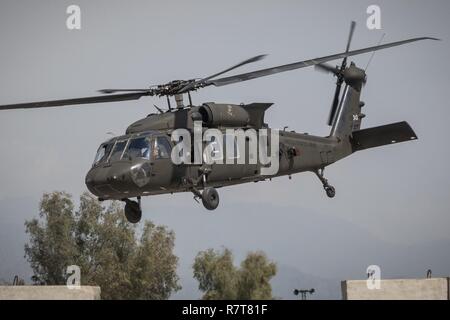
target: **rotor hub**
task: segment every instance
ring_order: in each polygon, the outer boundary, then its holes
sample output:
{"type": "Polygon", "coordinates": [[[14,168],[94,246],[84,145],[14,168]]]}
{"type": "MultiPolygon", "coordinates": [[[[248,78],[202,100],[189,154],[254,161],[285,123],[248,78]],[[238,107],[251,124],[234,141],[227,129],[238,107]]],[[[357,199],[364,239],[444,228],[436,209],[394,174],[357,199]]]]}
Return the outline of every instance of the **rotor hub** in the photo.
{"type": "Polygon", "coordinates": [[[366,74],[364,70],[359,68],[353,63],[351,63],[350,67],[346,68],[343,72],[343,78],[348,85],[353,87],[356,89],[360,90],[361,86],[365,83],[367,78],[366,74]]]}

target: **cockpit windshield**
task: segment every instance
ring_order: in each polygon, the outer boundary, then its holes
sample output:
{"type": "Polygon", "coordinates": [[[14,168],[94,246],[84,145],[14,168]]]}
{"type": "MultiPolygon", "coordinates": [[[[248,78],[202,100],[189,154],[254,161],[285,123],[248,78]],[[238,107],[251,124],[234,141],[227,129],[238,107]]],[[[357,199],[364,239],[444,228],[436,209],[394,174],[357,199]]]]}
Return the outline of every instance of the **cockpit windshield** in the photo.
{"type": "Polygon", "coordinates": [[[116,141],[113,150],[109,159],[110,162],[113,162],[121,159],[123,152],[127,143],[127,140],[124,140],[120,141],[116,141]]]}
{"type": "Polygon", "coordinates": [[[120,160],[131,160],[139,158],[150,160],[150,158],[157,160],[158,159],[166,159],[170,157],[171,146],[166,137],[154,137],[146,135],[147,136],[140,136],[123,140],[119,139],[118,140],[102,144],[98,150],[94,162],[94,166],[101,163],[112,162],[120,160]]]}
{"type": "Polygon", "coordinates": [[[149,159],[150,153],[150,148],[149,137],[140,137],[131,139],[126,150],[123,156],[124,159],[131,159],[140,158],[149,159]]]}

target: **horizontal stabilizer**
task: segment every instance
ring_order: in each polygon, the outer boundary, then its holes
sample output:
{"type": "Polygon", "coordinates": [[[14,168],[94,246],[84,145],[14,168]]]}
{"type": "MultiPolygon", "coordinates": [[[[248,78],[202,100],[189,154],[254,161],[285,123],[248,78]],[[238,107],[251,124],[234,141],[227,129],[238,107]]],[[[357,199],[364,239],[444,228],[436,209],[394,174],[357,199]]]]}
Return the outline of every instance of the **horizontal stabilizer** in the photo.
{"type": "Polygon", "coordinates": [[[353,132],[352,145],[354,152],[377,147],[387,145],[399,143],[413,140],[417,140],[418,138],[413,130],[407,122],[400,122],[398,123],[390,124],[372,128],[365,129],[353,132]]]}

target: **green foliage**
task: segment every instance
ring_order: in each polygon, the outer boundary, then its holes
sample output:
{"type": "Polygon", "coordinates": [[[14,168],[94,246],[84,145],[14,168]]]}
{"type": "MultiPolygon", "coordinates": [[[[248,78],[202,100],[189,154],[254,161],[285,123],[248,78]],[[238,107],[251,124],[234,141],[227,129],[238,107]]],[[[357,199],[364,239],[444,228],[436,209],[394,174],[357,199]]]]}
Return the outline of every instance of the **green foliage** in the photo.
{"type": "Polygon", "coordinates": [[[194,278],[199,281],[199,289],[205,293],[203,299],[209,300],[226,299],[237,299],[237,271],[233,263],[233,257],[230,250],[226,249],[221,253],[217,253],[212,248],[199,253],[196,258],[193,266],[194,274],[194,278]]]}
{"type": "Polygon", "coordinates": [[[34,219],[25,223],[26,228],[26,232],[30,234],[30,244],[25,244],[25,254],[28,258],[34,273],[32,280],[36,283],[41,284],[63,284],[66,280],[65,271],[67,266],[74,264],[74,259],[77,255],[77,248],[74,239],[76,225],[73,213],[73,204],[68,194],[61,192],[56,192],[52,194],[44,194],[40,204],[40,209],[39,218],[45,222],[45,226],[39,223],[38,219],[34,219]]]}
{"type": "Polygon", "coordinates": [[[30,236],[30,241],[25,246],[25,254],[34,272],[32,279],[36,284],[55,285],[65,285],[67,279],[66,268],[70,265],[78,265],[81,270],[81,285],[100,285],[103,299],[168,299],[172,293],[180,289],[176,272],[178,258],[173,254],[175,235],[165,227],[155,225],[148,221],[144,224],[141,236],[138,237],[135,226],[126,221],[122,207],[115,202],[105,209],[98,201],[86,193],[81,196],[79,210],[75,212],[71,196],[61,191],[43,195],[40,205],[39,219],[33,219],[25,223],[26,231],[30,236]]]}
{"type": "Polygon", "coordinates": [[[238,299],[254,300],[267,299],[272,299],[272,293],[271,286],[269,282],[272,277],[276,275],[276,266],[274,262],[269,262],[264,253],[260,252],[252,252],[247,255],[245,260],[241,263],[241,267],[239,275],[238,295],[238,299]]]}
{"type": "Polygon", "coordinates": [[[276,275],[276,264],[270,261],[263,252],[250,252],[241,264],[240,268],[235,267],[233,263],[233,257],[231,251],[227,249],[220,252],[209,249],[199,253],[195,259],[193,267],[194,273],[194,278],[198,280],[199,284],[199,289],[204,292],[203,299],[208,300],[228,299],[239,300],[262,299],[272,299],[272,292],[270,282],[271,278],[276,275]]]}

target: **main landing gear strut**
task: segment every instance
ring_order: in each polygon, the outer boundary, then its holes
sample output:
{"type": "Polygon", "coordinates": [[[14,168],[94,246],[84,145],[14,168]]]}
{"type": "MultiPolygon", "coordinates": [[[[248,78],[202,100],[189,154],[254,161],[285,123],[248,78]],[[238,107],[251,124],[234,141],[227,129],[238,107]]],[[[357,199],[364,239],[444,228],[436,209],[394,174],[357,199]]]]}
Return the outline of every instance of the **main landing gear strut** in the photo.
{"type": "Polygon", "coordinates": [[[125,207],[125,215],[127,219],[130,223],[138,223],[141,219],[142,215],[141,202],[141,198],[139,195],[137,198],[137,202],[129,199],[123,199],[122,201],[126,202],[125,207]]]}
{"type": "Polygon", "coordinates": [[[186,180],[186,182],[189,186],[190,191],[194,194],[194,200],[198,202],[198,199],[201,199],[204,207],[208,210],[214,210],[218,207],[219,203],[219,195],[217,191],[214,187],[207,187],[207,176],[211,171],[211,169],[207,167],[203,167],[199,169],[200,174],[198,178],[186,180]],[[203,183],[203,192],[200,192],[197,187],[199,183],[203,183]]]}
{"type": "Polygon", "coordinates": [[[336,193],[335,189],[333,186],[329,185],[328,181],[324,176],[324,168],[320,168],[322,169],[315,170],[314,172],[322,183],[323,185],[323,187],[326,193],[329,198],[334,198],[336,193]]]}

